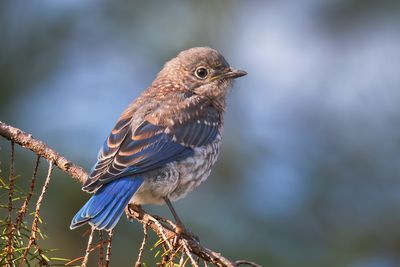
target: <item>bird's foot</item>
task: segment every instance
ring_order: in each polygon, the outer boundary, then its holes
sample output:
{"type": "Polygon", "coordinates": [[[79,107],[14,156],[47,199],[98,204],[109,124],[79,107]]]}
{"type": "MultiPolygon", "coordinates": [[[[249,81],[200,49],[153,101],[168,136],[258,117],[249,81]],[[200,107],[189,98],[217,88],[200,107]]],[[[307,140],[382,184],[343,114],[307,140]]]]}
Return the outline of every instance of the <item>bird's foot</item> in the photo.
{"type": "Polygon", "coordinates": [[[132,218],[129,220],[133,220],[133,217],[140,218],[143,218],[144,211],[141,206],[141,205],[128,204],[127,211],[128,209],[129,214],[133,215],[132,216],[132,218]]]}
{"type": "Polygon", "coordinates": [[[196,235],[182,224],[177,224],[175,230],[177,237],[184,237],[184,238],[193,240],[197,242],[200,242],[199,237],[196,235]]]}

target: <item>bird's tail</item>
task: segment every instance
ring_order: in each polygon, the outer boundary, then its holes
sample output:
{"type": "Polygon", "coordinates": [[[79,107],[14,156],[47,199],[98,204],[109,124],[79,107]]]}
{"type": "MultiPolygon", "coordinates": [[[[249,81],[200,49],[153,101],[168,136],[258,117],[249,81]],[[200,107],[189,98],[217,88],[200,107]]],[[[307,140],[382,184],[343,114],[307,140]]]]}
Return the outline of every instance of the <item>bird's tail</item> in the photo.
{"type": "Polygon", "coordinates": [[[77,213],[72,220],[70,227],[70,229],[74,229],[86,223],[88,223],[99,230],[111,230],[116,225],[129,201],[133,195],[139,188],[143,181],[142,177],[135,176],[133,177],[124,177],[115,180],[102,186],[77,213]]]}

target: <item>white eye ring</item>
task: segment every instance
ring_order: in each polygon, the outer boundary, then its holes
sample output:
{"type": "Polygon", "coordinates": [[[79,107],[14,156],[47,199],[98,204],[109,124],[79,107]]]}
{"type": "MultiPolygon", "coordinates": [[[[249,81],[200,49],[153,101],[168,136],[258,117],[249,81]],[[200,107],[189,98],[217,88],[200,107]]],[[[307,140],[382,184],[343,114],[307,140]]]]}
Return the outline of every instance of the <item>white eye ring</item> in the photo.
{"type": "Polygon", "coordinates": [[[209,74],[209,72],[206,67],[201,66],[197,68],[196,69],[194,73],[196,77],[202,80],[206,78],[209,74]]]}

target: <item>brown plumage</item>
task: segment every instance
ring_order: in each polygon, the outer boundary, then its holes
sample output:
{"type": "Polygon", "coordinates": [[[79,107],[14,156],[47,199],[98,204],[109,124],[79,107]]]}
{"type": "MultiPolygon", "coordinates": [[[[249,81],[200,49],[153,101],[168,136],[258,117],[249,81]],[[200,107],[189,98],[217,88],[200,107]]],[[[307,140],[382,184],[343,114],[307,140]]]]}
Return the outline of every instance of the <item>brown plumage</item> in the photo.
{"type": "Polygon", "coordinates": [[[71,228],[76,227],[87,221],[99,229],[111,229],[119,219],[118,215],[128,202],[135,204],[160,204],[181,198],[196,187],[208,176],[220,150],[225,100],[234,78],[247,74],[231,68],[222,55],[215,50],[204,46],[183,51],[176,57],[166,63],[153,82],[121,115],[110,135],[99,152],[98,160],[84,186],[84,190],[95,193],[94,199],[89,201],[74,218],[71,228]],[[111,200],[118,196],[121,200],[112,202],[115,207],[110,207],[111,200]],[[117,192],[119,195],[112,197],[108,196],[117,192]]]}

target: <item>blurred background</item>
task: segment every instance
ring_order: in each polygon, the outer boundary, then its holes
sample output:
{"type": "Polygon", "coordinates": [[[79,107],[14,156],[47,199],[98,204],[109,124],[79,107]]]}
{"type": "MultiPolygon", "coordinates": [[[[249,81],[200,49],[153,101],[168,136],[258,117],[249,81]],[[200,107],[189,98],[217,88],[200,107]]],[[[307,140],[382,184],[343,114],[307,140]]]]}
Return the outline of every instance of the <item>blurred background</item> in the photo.
{"type": "MultiPolygon", "coordinates": [[[[210,178],[197,190],[175,204],[180,216],[193,232],[199,235],[203,244],[233,259],[245,258],[267,266],[283,267],[306,266],[385,267],[400,266],[400,2],[395,0],[374,1],[370,0],[204,1],[111,1],[46,0],[42,1],[0,1],[0,120],[31,133],[68,158],[89,170],[95,161],[98,149],[126,105],[149,85],[164,63],[182,50],[195,46],[210,46],[221,51],[232,66],[246,70],[249,75],[237,81],[229,99],[222,154],[210,178]]],[[[46,241],[48,247],[58,248],[57,256],[73,259],[83,255],[86,239],[81,237],[85,229],[69,231],[70,219],[90,196],[80,190],[80,185],[57,170],[51,183],[48,196],[43,205],[43,216],[50,239],[46,241]]],[[[142,226],[122,218],[114,238],[112,266],[131,266],[135,260],[142,236],[142,226]]],[[[28,179],[32,171],[35,155],[20,148],[17,152],[17,173],[28,179]]],[[[0,139],[3,174],[7,178],[9,142],[0,139]]],[[[171,216],[165,207],[147,206],[151,212],[171,216]]],[[[145,251],[146,260],[151,263],[154,252],[145,251]]]]}

